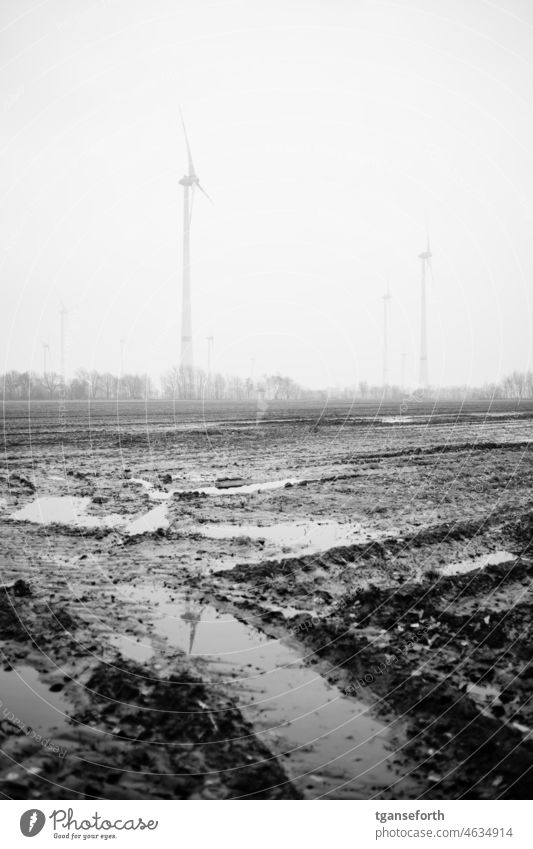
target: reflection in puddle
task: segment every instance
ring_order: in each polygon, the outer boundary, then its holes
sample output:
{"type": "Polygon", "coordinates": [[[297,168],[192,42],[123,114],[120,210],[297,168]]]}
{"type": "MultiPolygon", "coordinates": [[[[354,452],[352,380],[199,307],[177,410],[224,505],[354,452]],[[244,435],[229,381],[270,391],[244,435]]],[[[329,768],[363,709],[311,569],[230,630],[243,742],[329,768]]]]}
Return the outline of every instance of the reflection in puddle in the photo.
{"type": "Polygon", "coordinates": [[[439,571],[443,575],[457,575],[467,573],[473,570],[485,567],[491,565],[497,565],[514,561],[517,556],[505,551],[499,551],[483,555],[467,560],[443,566],[439,571]]]}
{"type": "Polygon", "coordinates": [[[305,664],[298,651],[283,642],[268,637],[251,625],[240,621],[230,614],[218,612],[212,605],[194,602],[181,594],[169,601],[169,591],[157,587],[120,585],[115,587],[125,599],[143,606],[158,617],[154,621],[155,634],[166,638],[170,646],[203,658],[203,670],[216,682],[230,685],[244,715],[252,723],[255,732],[279,759],[295,784],[308,796],[318,797],[330,794],[335,798],[366,798],[393,784],[408,781],[393,764],[395,743],[391,728],[373,719],[364,703],[348,698],[305,664]]]}
{"type": "Polygon", "coordinates": [[[203,524],[192,528],[191,532],[208,538],[217,539],[246,538],[256,541],[260,540],[277,548],[285,548],[312,553],[346,545],[366,542],[375,537],[367,530],[363,530],[362,526],[348,523],[341,524],[334,521],[309,521],[305,522],[289,522],[268,526],[224,524],[203,524]]]}
{"type": "Polygon", "coordinates": [[[0,670],[0,684],[1,702],[0,719],[7,721],[16,726],[26,733],[30,729],[37,731],[58,732],[66,726],[68,718],[65,714],[67,709],[68,703],[61,693],[50,691],[49,687],[40,680],[38,672],[32,667],[24,665],[9,671],[0,670]]]}

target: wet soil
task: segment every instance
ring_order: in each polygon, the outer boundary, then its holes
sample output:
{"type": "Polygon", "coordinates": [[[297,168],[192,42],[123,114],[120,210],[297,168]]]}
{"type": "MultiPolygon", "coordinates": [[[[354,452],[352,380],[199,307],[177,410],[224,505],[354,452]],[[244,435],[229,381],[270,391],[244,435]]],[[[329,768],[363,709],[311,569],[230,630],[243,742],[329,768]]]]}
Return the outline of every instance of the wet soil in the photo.
{"type": "Polygon", "coordinates": [[[0,525],[3,591],[0,597],[0,791],[6,798],[499,798],[527,798],[532,789],[531,624],[533,509],[531,470],[532,406],[432,405],[411,401],[406,414],[395,407],[262,405],[70,404],[61,412],[56,404],[7,404],[4,413],[5,462],[0,474],[0,525]]]}

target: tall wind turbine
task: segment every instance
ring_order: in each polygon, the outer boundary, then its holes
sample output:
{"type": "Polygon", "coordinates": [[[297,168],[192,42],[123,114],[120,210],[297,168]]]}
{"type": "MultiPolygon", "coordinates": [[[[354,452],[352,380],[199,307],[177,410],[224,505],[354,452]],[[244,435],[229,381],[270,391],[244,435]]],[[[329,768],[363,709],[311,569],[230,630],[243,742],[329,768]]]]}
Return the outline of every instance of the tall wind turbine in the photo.
{"type": "Polygon", "coordinates": [[[387,284],[387,292],[382,296],[383,302],[383,388],[387,387],[389,382],[388,367],[388,307],[391,297],[389,286],[387,284]]]}
{"type": "Polygon", "coordinates": [[[420,353],[419,386],[421,388],[427,387],[429,382],[428,373],[427,329],[426,290],[427,276],[431,269],[431,254],[429,237],[427,234],[426,250],[419,254],[419,258],[421,261],[421,300],[420,353]]]}
{"type": "Polygon", "coordinates": [[[184,188],[183,225],[183,263],[182,296],[181,342],[180,357],[181,366],[187,369],[192,369],[194,364],[193,353],[192,324],[191,285],[190,272],[190,231],[194,190],[198,188],[211,200],[201,185],[195,171],[183,116],[181,118],[185,139],[188,158],[188,171],[179,182],[184,188]]]}

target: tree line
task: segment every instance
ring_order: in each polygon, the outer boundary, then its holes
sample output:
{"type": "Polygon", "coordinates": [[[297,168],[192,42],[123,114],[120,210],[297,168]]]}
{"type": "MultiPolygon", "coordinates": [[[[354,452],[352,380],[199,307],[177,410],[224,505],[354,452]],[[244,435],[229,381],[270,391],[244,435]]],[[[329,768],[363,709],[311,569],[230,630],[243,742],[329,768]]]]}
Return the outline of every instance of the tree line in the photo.
{"type": "Polygon", "coordinates": [[[10,371],[0,375],[0,396],[5,400],[135,400],[160,399],[189,400],[232,400],[241,401],[254,400],[261,397],[280,400],[296,400],[305,396],[305,390],[291,378],[281,375],[263,376],[256,381],[218,373],[211,375],[200,369],[188,369],[181,367],[174,367],[161,376],[160,384],[156,385],[148,375],[134,374],[115,375],[109,372],[90,371],[83,369],[78,370],[73,377],[64,381],[59,373],[52,371],[45,373],[10,371]]]}
{"type": "MultiPolygon", "coordinates": [[[[410,391],[403,387],[372,385],[362,380],[354,386],[314,390],[306,389],[289,377],[278,374],[262,376],[256,380],[218,373],[210,375],[201,369],[187,369],[183,367],[174,367],[162,375],[158,386],[147,374],[126,374],[118,376],[108,372],[81,369],[65,382],[57,372],[50,371],[44,374],[29,371],[21,372],[12,370],[0,375],[0,396],[5,400],[146,400],[150,399],[239,401],[266,400],[270,401],[323,400],[327,399],[373,401],[402,401],[410,391]]],[[[512,372],[500,381],[477,386],[462,385],[430,388],[418,391],[424,398],[446,400],[533,399],[533,370],[512,372]]]]}

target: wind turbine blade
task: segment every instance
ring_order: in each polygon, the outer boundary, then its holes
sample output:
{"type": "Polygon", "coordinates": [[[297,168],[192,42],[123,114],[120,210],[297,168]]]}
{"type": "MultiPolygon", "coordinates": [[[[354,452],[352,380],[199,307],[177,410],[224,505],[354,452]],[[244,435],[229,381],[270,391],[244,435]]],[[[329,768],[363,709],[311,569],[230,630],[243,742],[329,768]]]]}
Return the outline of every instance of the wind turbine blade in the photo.
{"type": "Polygon", "coordinates": [[[182,124],[188,156],[188,160],[189,176],[195,176],[195,173],[190,146],[187,133],[185,124],[182,112],[180,107],[180,116],[182,124]]]}
{"type": "Polygon", "coordinates": [[[199,182],[196,185],[197,187],[206,197],[212,204],[214,203],[212,199],[204,189],[199,182]]]}

